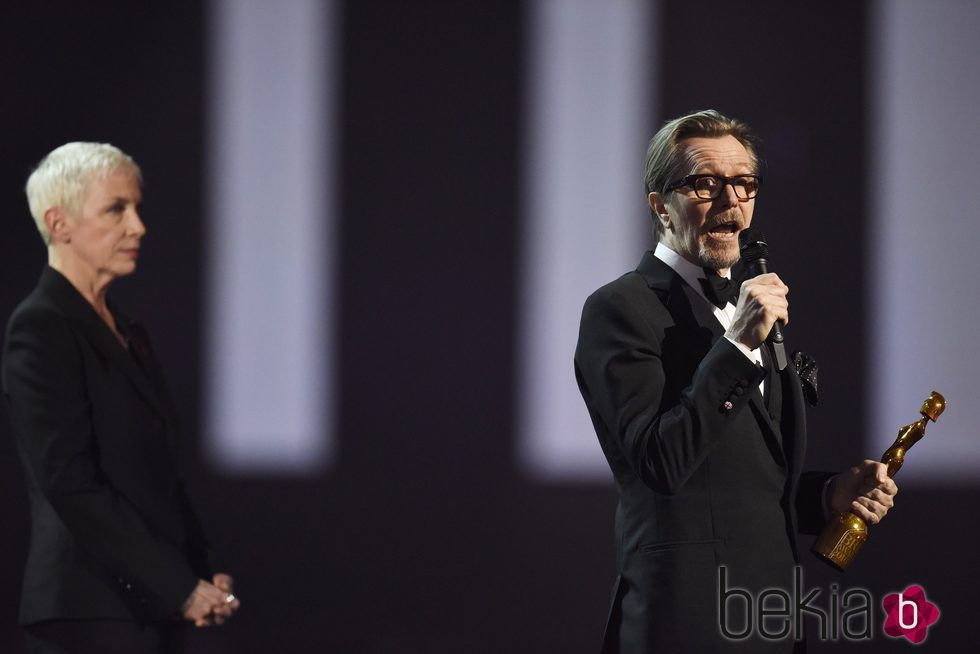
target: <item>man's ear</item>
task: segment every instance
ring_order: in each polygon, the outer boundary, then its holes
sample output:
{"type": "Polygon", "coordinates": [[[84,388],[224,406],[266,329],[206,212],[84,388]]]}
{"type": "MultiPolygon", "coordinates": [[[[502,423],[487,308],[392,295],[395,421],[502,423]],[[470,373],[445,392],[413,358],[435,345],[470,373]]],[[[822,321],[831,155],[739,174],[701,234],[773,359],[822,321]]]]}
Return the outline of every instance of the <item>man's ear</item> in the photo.
{"type": "Polygon", "coordinates": [[[53,207],[46,210],[44,216],[44,221],[50,235],[50,241],[53,243],[65,243],[70,242],[71,230],[71,224],[65,211],[60,207],[53,207]]]}
{"type": "Polygon", "coordinates": [[[664,193],[652,192],[648,196],[648,202],[651,209],[657,220],[659,220],[662,227],[665,231],[669,227],[670,223],[670,218],[664,193]]]}

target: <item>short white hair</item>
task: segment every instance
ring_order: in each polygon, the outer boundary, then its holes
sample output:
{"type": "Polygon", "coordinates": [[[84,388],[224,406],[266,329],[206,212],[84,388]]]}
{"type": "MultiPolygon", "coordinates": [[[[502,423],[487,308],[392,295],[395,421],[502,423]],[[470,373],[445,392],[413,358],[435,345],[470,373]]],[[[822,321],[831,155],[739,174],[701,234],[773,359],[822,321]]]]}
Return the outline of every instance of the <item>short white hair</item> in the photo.
{"type": "Polygon", "coordinates": [[[25,189],[31,214],[45,244],[50,244],[50,234],[44,219],[45,212],[54,207],[60,207],[70,213],[77,213],[83,204],[88,183],[94,178],[102,178],[120,170],[132,173],[140,184],[142,180],[140,169],[133,159],[118,148],[108,143],[72,142],[58,147],[44,157],[28,178],[25,189]]]}

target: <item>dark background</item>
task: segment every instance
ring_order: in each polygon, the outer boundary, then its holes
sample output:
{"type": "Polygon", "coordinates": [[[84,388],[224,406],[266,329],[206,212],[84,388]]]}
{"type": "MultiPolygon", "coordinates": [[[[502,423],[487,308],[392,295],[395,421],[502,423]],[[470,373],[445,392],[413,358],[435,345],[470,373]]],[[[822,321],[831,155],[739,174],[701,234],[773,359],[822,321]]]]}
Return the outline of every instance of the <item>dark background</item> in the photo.
{"type": "MultiPolygon", "coordinates": [[[[342,3],[341,178],[338,453],[330,470],[315,479],[222,477],[203,460],[199,435],[205,258],[204,187],[207,27],[198,3],[46,2],[0,9],[0,106],[4,151],[0,164],[0,205],[6,218],[0,241],[0,312],[5,318],[34,285],[46,257],[21,191],[32,166],[52,148],[71,140],[110,141],[135,157],[144,171],[145,220],[149,228],[138,275],[115,285],[114,298],[150,327],[188,429],[183,457],[192,494],[245,604],[229,626],[194,635],[193,652],[597,652],[614,573],[612,530],[615,494],[611,484],[545,484],[530,480],[515,466],[516,341],[526,8],[521,2],[401,2],[362,0],[342,3]]],[[[696,26],[689,2],[666,0],[651,34],[660,62],[649,71],[657,89],[650,134],[664,118],[711,106],[753,124],[765,143],[766,189],[756,214],[794,298],[789,340],[821,361],[822,403],[812,414],[808,467],[837,469],[875,455],[864,442],[864,321],[865,185],[869,107],[867,4],[847,1],[814,4],[701,2],[696,26]]],[[[876,598],[919,582],[942,609],[941,623],[929,633],[928,650],[957,651],[969,646],[971,584],[979,579],[975,550],[977,488],[917,487],[899,497],[900,507],[877,529],[850,574],[828,573],[807,553],[806,586],[868,587],[876,598]]],[[[5,416],[0,420],[0,652],[18,652],[17,603],[28,525],[24,485],[5,416]]],[[[883,638],[876,606],[876,641],[859,646],[865,651],[894,651],[906,645],[883,638]]]]}

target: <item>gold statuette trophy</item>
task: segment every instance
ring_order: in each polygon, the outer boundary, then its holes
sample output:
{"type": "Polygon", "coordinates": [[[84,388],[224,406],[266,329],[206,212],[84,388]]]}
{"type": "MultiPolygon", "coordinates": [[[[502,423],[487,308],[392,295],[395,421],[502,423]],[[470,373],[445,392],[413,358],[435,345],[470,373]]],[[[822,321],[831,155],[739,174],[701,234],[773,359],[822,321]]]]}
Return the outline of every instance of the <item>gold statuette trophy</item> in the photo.
{"type": "MultiPolygon", "coordinates": [[[[830,518],[811,548],[812,552],[840,571],[845,571],[856,555],[868,536],[868,529],[864,520],[852,512],[836,514],[830,518]]],[[[934,391],[924,403],[919,411],[923,417],[914,423],[901,427],[897,438],[890,448],[882,455],[881,462],[887,464],[887,475],[893,478],[903,464],[906,452],[924,436],[926,426],[929,420],[935,422],[945,409],[946,402],[942,395],[934,391]]]]}

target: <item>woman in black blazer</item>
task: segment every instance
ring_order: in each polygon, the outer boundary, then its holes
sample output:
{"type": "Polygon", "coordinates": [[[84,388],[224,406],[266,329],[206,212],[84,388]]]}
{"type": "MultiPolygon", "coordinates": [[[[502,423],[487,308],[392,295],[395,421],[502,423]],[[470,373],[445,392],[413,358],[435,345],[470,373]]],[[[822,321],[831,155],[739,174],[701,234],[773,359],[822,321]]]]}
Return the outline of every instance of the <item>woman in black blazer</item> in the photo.
{"type": "Polygon", "coordinates": [[[134,273],[145,228],[138,213],[141,196],[141,172],[133,160],[112,145],[71,142],[52,151],[31,175],[26,188],[32,215],[48,249],[48,263],[35,290],[16,308],[7,326],[2,369],[3,390],[28,485],[31,514],[31,536],[19,612],[32,652],[181,652],[184,623],[204,626],[225,621],[238,607],[230,575],[212,573],[205,536],[185,494],[176,467],[177,420],[157,362],[144,331],[107,301],[107,289],[115,278],[134,273]]]}

